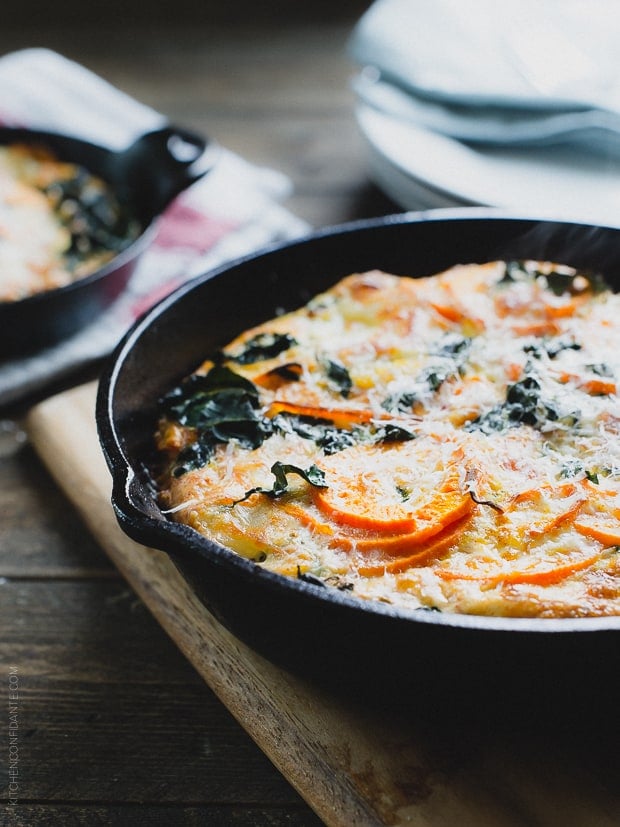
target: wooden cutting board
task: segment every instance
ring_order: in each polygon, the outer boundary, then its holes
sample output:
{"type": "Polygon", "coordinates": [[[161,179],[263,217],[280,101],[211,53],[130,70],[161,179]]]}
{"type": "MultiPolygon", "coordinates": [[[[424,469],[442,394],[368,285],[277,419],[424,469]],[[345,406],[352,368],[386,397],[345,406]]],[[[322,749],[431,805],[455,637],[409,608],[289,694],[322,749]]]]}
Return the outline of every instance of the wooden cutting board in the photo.
{"type": "MultiPolygon", "coordinates": [[[[140,546],[125,536],[118,526],[110,504],[111,480],[98,443],[94,415],[96,385],[89,384],[49,399],[29,412],[26,424],[34,446],[108,555],[199,673],[266,754],[326,824],[335,827],[360,827],[376,825],[414,825],[418,827],[556,827],[610,827],[620,825],[620,791],[617,784],[618,754],[611,732],[592,732],[592,740],[574,737],[569,721],[564,729],[531,729],[519,717],[519,710],[507,710],[511,725],[499,729],[484,726],[456,728],[426,721],[423,712],[400,719],[392,712],[349,703],[320,691],[270,664],[232,636],[202,606],[164,553],[140,546]]],[[[395,698],[395,707],[407,706],[407,698],[395,698]]]]}

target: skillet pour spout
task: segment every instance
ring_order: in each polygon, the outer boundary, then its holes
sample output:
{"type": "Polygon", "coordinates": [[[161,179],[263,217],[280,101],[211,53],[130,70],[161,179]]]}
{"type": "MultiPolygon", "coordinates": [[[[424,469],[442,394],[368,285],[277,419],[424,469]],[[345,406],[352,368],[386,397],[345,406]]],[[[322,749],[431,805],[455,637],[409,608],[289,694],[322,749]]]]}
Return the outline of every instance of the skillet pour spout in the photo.
{"type": "Polygon", "coordinates": [[[357,698],[363,690],[374,698],[416,698],[424,704],[448,703],[461,710],[466,700],[485,711],[494,702],[502,716],[511,701],[549,711],[572,705],[604,708],[603,698],[612,699],[620,689],[617,656],[620,639],[620,617],[550,619],[471,616],[425,611],[403,611],[377,601],[363,601],[341,591],[273,573],[169,519],[160,510],[145,468],[149,466],[158,400],[201,362],[240,333],[282,312],[296,309],[347,274],[375,269],[408,276],[428,276],[459,263],[528,259],[554,261],[603,275],[615,290],[620,286],[620,228],[601,227],[490,210],[460,209],[390,216],[322,230],[300,241],[281,245],[210,272],[187,283],[146,314],[125,337],[104,371],[98,392],[97,421],[102,447],[113,477],[113,503],[122,529],[137,542],[165,550],[207,608],[240,639],[278,664],[309,679],[343,687],[357,698]]]}

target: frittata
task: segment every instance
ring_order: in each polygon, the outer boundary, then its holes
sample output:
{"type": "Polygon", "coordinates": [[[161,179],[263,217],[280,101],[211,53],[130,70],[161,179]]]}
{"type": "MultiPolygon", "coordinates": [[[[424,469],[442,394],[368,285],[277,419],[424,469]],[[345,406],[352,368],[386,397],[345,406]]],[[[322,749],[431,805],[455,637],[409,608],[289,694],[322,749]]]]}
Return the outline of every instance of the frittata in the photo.
{"type": "Polygon", "coordinates": [[[0,302],[15,301],[48,290],[64,286],[93,272],[108,262],[139,234],[138,224],[118,201],[111,189],[105,182],[78,165],[61,161],[45,148],[19,144],[0,146],[0,302]]]}
{"type": "Polygon", "coordinates": [[[156,440],[161,462],[158,472],[161,508],[173,519],[273,571],[407,609],[518,617],[579,617],[620,615],[620,407],[617,391],[620,369],[620,298],[595,277],[561,265],[529,260],[460,265],[432,277],[411,278],[375,271],[348,276],[298,310],[283,314],[237,336],[161,400],[156,440]]]}

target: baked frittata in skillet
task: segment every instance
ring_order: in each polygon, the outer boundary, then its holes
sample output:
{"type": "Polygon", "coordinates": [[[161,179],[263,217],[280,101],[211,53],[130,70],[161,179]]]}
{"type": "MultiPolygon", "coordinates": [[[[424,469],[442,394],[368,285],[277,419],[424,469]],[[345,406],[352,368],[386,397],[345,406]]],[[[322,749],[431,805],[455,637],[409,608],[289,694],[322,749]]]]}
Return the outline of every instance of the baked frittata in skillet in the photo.
{"type": "Polygon", "coordinates": [[[460,265],[436,276],[414,279],[376,271],[348,276],[298,310],[283,314],[239,335],[161,399],[156,444],[161,461],[157,473],[161,506],[169,516],[269,570],[348,591],[352,595],[409,609],[520,617],[572,617],[620,615],[620,408],[616,385],[620,372],[620,299],[595,277],[549,262],[517,261],[460,265]]]}
{"type": "Polygon", "coordinates": [[[22,144],[0,145],[0,302],[16,301],[47,290],[62,287],[99,269],[139,235],[139,225],[119,202],[111,188],[102,180],[79,165],[61,161],[45,147],[22,144]]]}

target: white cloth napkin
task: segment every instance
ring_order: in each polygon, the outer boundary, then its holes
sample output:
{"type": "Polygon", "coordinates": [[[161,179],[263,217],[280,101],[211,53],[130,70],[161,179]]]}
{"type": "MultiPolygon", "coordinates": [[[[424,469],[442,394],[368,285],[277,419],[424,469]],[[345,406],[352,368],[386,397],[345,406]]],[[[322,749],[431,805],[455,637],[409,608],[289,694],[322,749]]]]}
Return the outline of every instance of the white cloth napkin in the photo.
{"type": "MultiPolygon", "coordinates": [[[[250,253],[274,242],[304,235],[310,228],[279,203],[292,193],[289,179],[279,172],[255,166],[222,147],[213,170],[176,199],[159,221],[155,242],[142,257],[126,292],[100,319],[68,340],[33,356],[9,360],[0,359],[0,409],[39,394],[109,353],[137,316],[184,281],[228,261],[250,253]]],[[[146,131],[163,126],[166,117],[121,92],[89,70],[48,49],[27,49],[0,57],[0,123],[60,131],[118,150],[146,131]]]]}
{"type": "Polygon", "coordinates": [[[620,108],[620,4],[615,0],[511,0],[377,0],[355,26],[349,44],[350,54],[362,68],[354,84],[358,97],[358,120],[372,147],[383,183],[389,177],[405,206],[422,206],[406,202],[414,180],[455,202],[500,206],[537,207],[560,215],[620,223],[620,108]],[[446,181],[446,167],[452,176],[446,181]]]}

